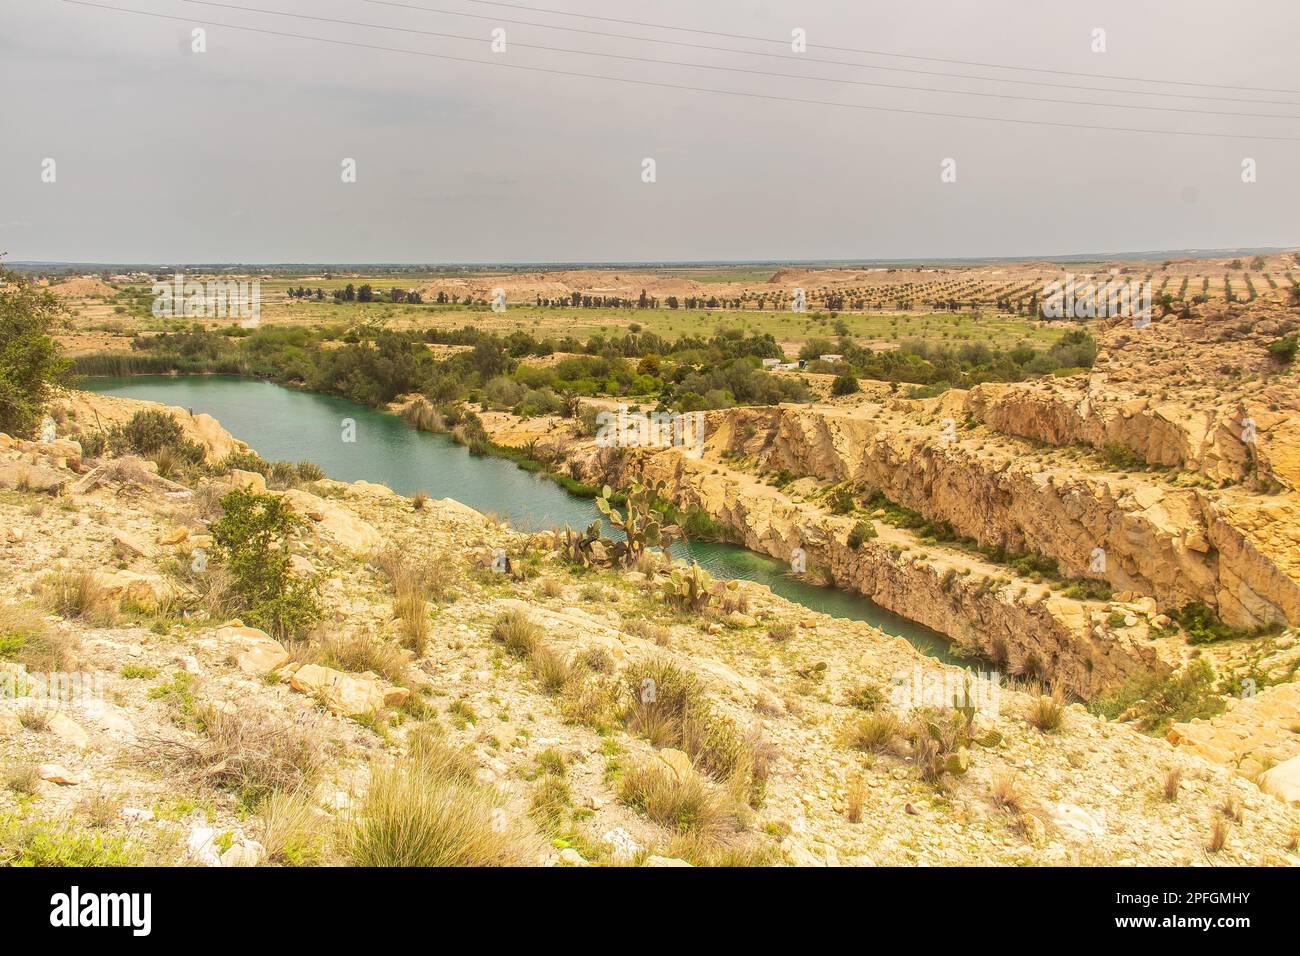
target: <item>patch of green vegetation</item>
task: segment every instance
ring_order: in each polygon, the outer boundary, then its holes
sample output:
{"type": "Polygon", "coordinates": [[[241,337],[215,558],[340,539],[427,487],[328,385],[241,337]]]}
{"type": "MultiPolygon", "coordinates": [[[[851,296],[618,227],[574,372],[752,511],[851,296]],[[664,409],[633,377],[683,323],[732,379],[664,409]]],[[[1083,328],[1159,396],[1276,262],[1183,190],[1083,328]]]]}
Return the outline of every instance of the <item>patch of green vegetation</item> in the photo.
{"type": "Polygon", "coordinates": [[[115,867],[137,865],[142,861],[140,851],[125,838],[80,829],[60,821],[22,818],[11,814],[0,815],[0,866],[37,867],[115,867]]]}
{"type": "Polygon", "coordinates": [[[871,521],[862,519],[855,523],[847,538],[847,546],[854,550],[858,550],[867,541],[875,539],[878,535],[871,521]]]}
{"type": "Polygon", "coordinates": [[[1221,713],[1226,706],[1216,686],[1216,675],[1210,663],[1203,658],[1196,658],[1180,671],[1164,676],[1151,674],[1134,677],[1109,694],[1094,699],[1088,707],[1092,713],[1114,719],[1133,710],[1136,725],[1145,732],[1156,735],[1164,734],[1171,724],[1186,722],[1196,718],[1207,719],[1221,713]]]}
{"type": "Polygon", "coordinates": [[[1182,628],[1189,644],[1201,644],[1233,639],[1254,638],[1276,633],[1281,630],[1281,626],[1277,624],[1248,629],[1233,628],[1223,623],[1211,608],[1202,602],[1192,602],[1179,609],[1169,611],[1167,615],[1182,628]]]}
{"type": "Polygon", "coordinates": [[[1293,362],[1300,347],[1300,336],[1293,334],[1274,341],[1268,344],[1267,349],[1270,355],[1280,363],[1288,365],[1293,362]]]}
{"type": "Polygon", "coordinates": [[[290,569],[289,535],[303,523],[281,496],[234,490],[221,499],[222,517],[210,527],[218,555],[233,577],[233,592],[247,621],[281,639],[302,637],[320,620],[321,612],[317,598],[317,581],[294,576],[290,569]]]}

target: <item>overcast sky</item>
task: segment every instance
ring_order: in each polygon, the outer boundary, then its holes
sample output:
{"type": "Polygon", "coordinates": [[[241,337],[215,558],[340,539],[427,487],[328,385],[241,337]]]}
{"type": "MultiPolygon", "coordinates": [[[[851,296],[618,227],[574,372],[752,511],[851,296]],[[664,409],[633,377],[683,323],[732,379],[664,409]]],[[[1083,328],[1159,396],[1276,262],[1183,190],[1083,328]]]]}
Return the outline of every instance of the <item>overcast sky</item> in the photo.
{"type": "Polygon", "coordinates": [[[1118,132],[1118,127],[1300,138],[1300,119],[1243,118],[1241,112],[1300,116],[1300,5],[1292,0],[906,0],[519,0],[513,5],[457,0],[399,0],[473,18],[352,0],[230,0],[234,5],[297,15],[277,16],[173,0],[92,0],[99,4],[185,17],[171,21],[49,0],[0,0],[0,249],[12,260],[131,262],[394,262],[702,260],[988,256],[1300,244],[1300,142],[1118,132]],[[1036,103],[639,62],[527,48],[525,44],[806,76],[1230,113],[1223,115],[1036,103]],[[788,99],[1079,124],[1098,130],[1022,125],[792,102],[788,99]],[[787,100],[722,95],[516,69],[523,66],[783,97],[787,100]],[[511,20],[768,53],[756,56],[548,29],[511,20]],[[1030,73],[864,54],[860,49],[1064,71],[1030,73]],[[466,36],[463,40],[302,20],[303,14],[466,36]],[[1036,82],[1026,85],[869,69],[867,64],[1036,82]],[[392,48],[377,50],[230,29],[231,24],[392,48]],[[1048,83],[1220,97],[1212,100],[1090,92],[1048,83]],[[1216,85],[1230,89],[1099,79],[1098,74],[1216,85]],[[639,21],[648,27],[539,12],[537,8],[639,21]],[[206,25],[207,53],[191,53],[191,29],[206,25]],[[789,48],[794,28],[807,30],[806,54],[789,48]],[[490,50],[492,28],[505,29],[506,52],[490,50]],[[356,160],[356,183],[341,182],[343,159],[356,160]],[[1257,182],[1242,183],[1244,158],[1257,161],[1257,182]],[[642,182],[643,159],[655,159],[657,182],[642,182]],[[956,182],[941,182],[942,162],[956,160],[956,182]],[[55,183],[41,182],[46,158],[55,159],[55,183]],[[1105,53],[1093,52],[1095,28],[1105,29],[1105,53]],[[392,52],[397,48],[463,58],[454,60],[392,52]]]}

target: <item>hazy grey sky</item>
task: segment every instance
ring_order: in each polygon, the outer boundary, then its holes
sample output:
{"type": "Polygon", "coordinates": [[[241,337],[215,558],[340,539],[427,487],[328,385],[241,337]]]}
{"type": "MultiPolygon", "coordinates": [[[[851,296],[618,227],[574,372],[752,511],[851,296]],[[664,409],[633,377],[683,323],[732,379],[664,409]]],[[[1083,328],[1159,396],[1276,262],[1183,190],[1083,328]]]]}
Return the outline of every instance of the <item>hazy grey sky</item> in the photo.
{"type": "Polygon", "coordinates": [[[464,35],[468,42],[166,0],[92,0],[99,4],[189,18],[192,24],[95,9],[58,0],[0,0],[0,248],[13,260],[281,262],[675,260],[1010,255],[1300,244],[1300,143],[1113,132],[1113,126],[1300,138],[1300,119],[1243,119],[1241,112],[1300,116],[1300,5],[1291,0],[946,0],[767,0],[517,0],[519,5],[781,40],[770,43],[604,22],[465,0],[399,0],[408,4],[473,14],[475,19],[352,0],[230,0],[238,6],[464,35]],[[628,61],[524,48],[533,45],[876,82],[1228,112],[1229,116],[1035,103],[888,89],[628,61]],[[503,68],[502,63],[795,98],[1099,126],[1093,131],[950,119],[683,91],[503,68]],[[912,74],[809,62],[814,58],[1052,83],[1266,101],[1287,105],[1127,95],[912,74]],[[1084,76],[1017,72],[827,50],[826,45],[1071,71],[1084,76]],[[216,24],[234,24],[473,59],[487,65],[244,32],[216,24]],[[759,57],[531,27],[518,20],[777,54],[759,57]],[[1269,93],[1094,79],[1102,74],[1298,92],[1269,93]],[[788,45],[793,28],[807,30],[808,50],[797,59],[788,45]],[[207,53],[191,53],[190,30],[207,28],[207,53]],[[341,183],[342,159],[356,159],[357,182],[341,183]],[[493,26],[506,30],[506,52],[489,49],[493,26]],[[642,183],[642,159],[656,159],[657,182],[642,183]],[[957,182],[940,182],[944,159],[956,159],[957,182]],[[1257,183],[1241,182],[1245,157],[1257,162],[1257,183]],[[1105,29],[1106,53],[1092,52],[1094,28],[1105,29]],[[56,182],[41,182],[45,158],[55,159],[56,182]]]}

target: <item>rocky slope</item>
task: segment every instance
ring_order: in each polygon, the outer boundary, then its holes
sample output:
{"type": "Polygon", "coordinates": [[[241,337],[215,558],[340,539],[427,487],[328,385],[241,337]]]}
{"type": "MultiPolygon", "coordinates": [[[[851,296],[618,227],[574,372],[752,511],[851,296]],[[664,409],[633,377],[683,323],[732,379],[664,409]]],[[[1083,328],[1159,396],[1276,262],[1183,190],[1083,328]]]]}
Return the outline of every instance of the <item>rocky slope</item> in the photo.
{"type": "MultiPolygon", "coordinates": [[[[698,612],[677,611],[660,592],[661,568],[575,570],[559,560],[549,536],[517,534],[450,500],[412,502],[380,486],[320,481],[271,491],[305,521],[288,543],[295,574],[318,578],[325,619],[304,641],[278,641],[199,599],[214,590],[193,572],[196,550],[210,551],[221,495],[238,486],[261,492],[265,479],[250,472],[157,475],[152,463],[133,458],[83,462],[78,445],[63,438],[51,445],[0,439],[0,465],[41,472],[42,488],[23,481],[0,493],[0,633],[4,672],[92,674],[91,691],[54,706],[23,681],[0,710],[0,861],[47,861],[50,845],[76,861],[245,865],[355,861],[354,829],[384,768],[409,762],[435,739],[469,754],[460,813],[492,807],[492,832],[526,862],[548,865],[762,862],[778,864],[1296,864],[1296,809],[1203,755],[1066,705],[1056,729],[1042,715],[1053,710],[1027,685],[981,699],[964,773],[923,780],[924,755],[906,731],[922,703],[938,721],[959,672],[862,623],[830,619],[745,585],[698,612]],[[705,739],[653,720],[642,681],[652,666],[665,696],[687,674],[705,739]],[[668,820],[628,784],[648,771],[676,797],[689,790],[711,823],[707,832],[668,820]],[[394,567],[416,570],[431,590],[415,616],[399,607],[394,567]],[[520,611],[534,626],[531,650],[519,657],[497,639],[520,611]],[[718,739],[740,754],[728,776],[717,767],[718,739]],[[269,761],[276,741],[294,743],[293,758],[269,761]],[[510,557],[510,574],[491,570],[502,550],[510,557]],[[287,826],[287,804],[303,810],[296,828],[287,826]]],[[[772,498],[754,513],[795,506],[772,498]]]]}

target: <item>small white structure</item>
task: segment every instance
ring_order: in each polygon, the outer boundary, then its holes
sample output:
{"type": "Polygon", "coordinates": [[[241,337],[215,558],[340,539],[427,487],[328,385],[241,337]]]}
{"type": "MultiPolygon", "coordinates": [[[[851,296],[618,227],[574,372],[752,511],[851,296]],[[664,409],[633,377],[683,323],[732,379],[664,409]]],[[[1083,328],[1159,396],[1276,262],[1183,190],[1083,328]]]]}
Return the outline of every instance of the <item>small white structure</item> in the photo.
{"type": "Polygon", "coordinates": [[[818,357],[821,361],[834,364],[843,360],[843,354],[823,354],[818,357]]]}

